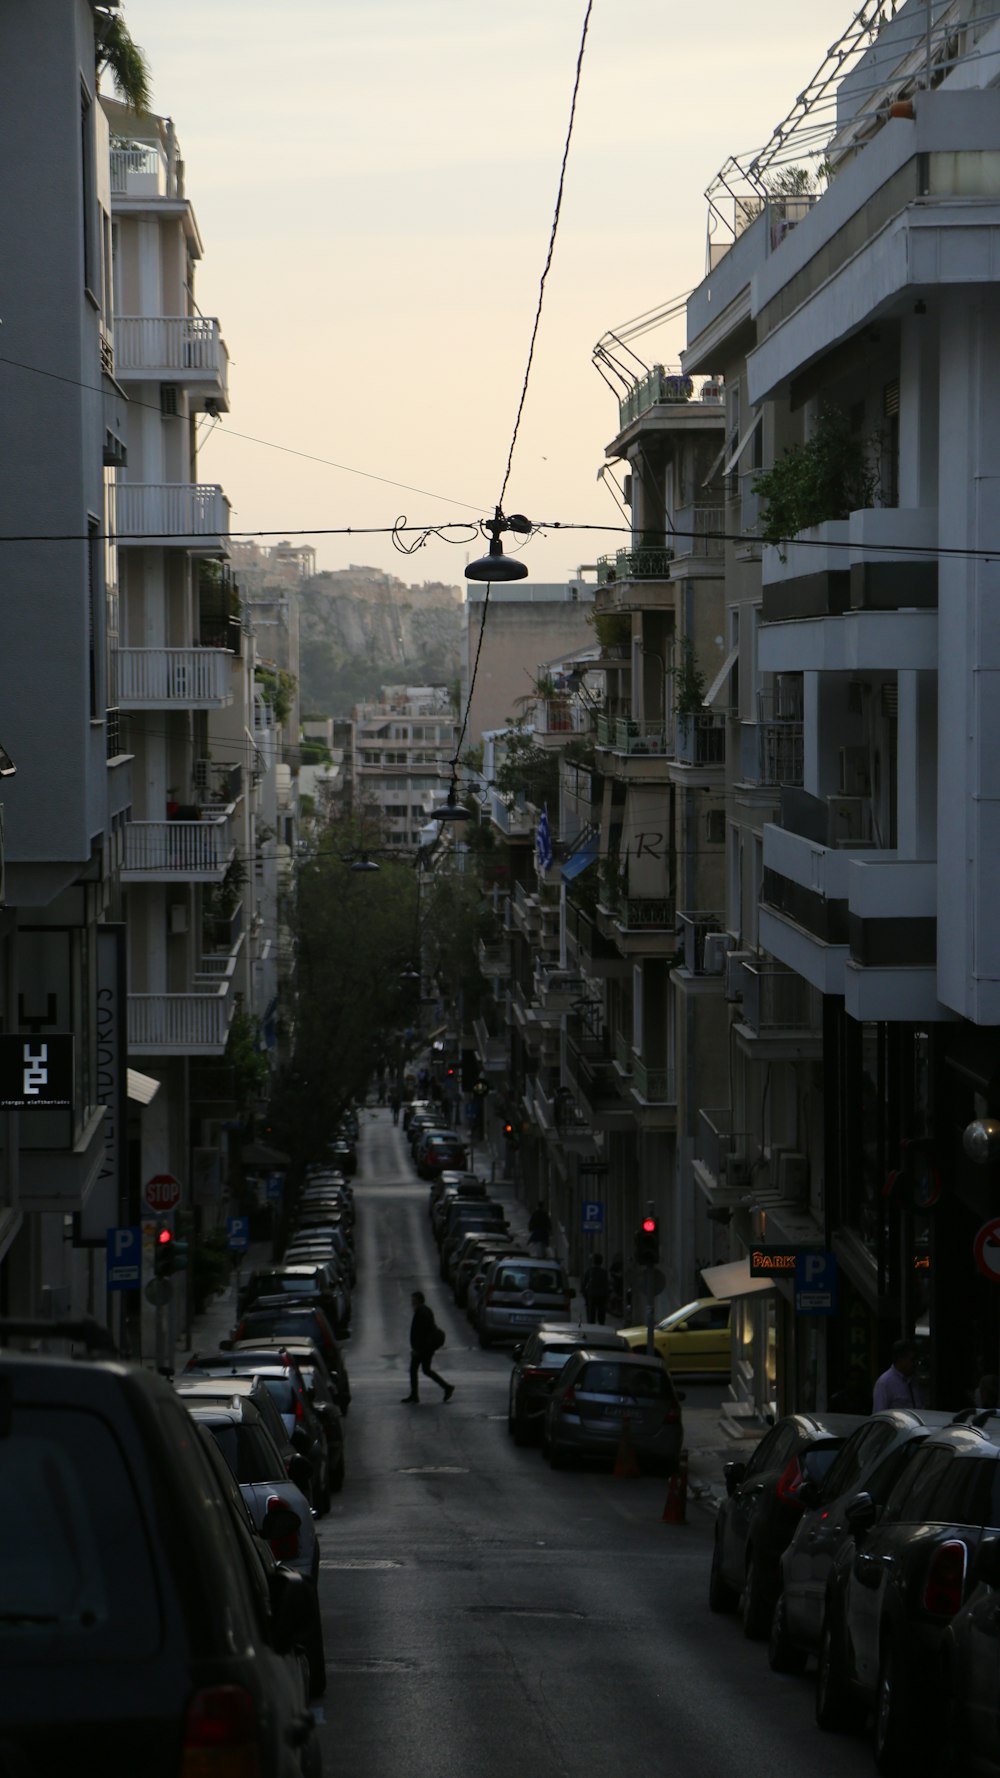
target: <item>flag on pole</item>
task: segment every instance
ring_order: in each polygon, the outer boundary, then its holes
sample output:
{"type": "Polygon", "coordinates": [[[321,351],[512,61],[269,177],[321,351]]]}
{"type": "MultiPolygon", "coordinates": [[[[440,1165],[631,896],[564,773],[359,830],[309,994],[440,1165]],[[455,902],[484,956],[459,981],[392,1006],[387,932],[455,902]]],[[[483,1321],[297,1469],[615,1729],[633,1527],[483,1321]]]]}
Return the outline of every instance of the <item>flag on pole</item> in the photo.
{"type": "Polygon", "coordinates": [[[539,820],[536,836],[537,857],[539,866],[542,871],[548,871],[553,861],[553,853],[549,823],[546,803],[539,820]]]}

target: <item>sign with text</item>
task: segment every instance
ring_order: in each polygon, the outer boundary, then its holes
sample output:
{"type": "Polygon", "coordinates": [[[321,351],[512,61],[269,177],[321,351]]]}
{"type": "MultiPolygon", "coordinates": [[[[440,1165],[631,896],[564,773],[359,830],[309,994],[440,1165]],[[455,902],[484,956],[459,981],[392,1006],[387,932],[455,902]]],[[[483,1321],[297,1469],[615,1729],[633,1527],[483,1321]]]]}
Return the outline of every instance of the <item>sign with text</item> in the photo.
{"type": "Polygon", "coordinates": [[[154,1212],[166,1212],[174,1210],[180,1202],[181,1194],[180,1182],[172,1175],[165,1173],[153,1176],[147,1183],[144,1189],[145,1204],[154,1212]]]}
{"type": "Polygon", "coordinates": [[[604,1202],[591,1200],[582,1202],[582,1229],[585,1234],[598,1234],[603,1232],[604,1226],[604,1202]]]}
{"type": "Polygon", "coordinates": [[[7,1109],[34,1109],[71,1108],[73,1100],[73,1037],[71,1033],[47,1033],[43,1035],[0,1035],[0,1107],[7,1109]]]}
{"type": "Polygon", "coordinates": [[[800,1250],[795,1271],[795,1308],[797,1313],[824,1315],[834,1315],[837,1311],[837,1263],[835,1255],[828,1251],[800,1250]]]}
{"type": "Polygon", "coordinates": [[[753,1246],[750,1251],[750,1276],[758,1278],[794,1278],[799,1254],[804,1250],[791,1247],[769,1247],[753,1246]]]}
{"type": "Polygon", "coordinates": [[[226,1219],[226,1229],[227,1243],[230,1249],[237,1252],[248,1250],[250,1240],[249,1227],[249,1217],[233,1216],[226,1219]]]}
{"type": "Polygon", "coordinates": [[[106,1234],[107,1252],[107,1290],[138,1290],[141,1285],[142,1259],[142,1231],[140,1225],[109,1227],[106,1234]]]}

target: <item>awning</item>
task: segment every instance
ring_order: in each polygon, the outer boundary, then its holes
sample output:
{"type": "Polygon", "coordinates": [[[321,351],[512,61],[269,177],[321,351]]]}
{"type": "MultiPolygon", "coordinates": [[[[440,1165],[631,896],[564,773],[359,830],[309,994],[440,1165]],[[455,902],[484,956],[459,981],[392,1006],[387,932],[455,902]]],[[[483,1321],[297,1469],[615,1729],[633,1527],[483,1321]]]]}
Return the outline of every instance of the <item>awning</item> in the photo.
{"type": "Polygon", "coordinates": [[[599,836],[595,836],[592,840],[571,855],[561,867],[561,876],[564,881],[572,881],[598,859],[600,842],[599,836]]]}
{"type": "Polygon", "coordinates": [[[729,1299],[775,1289],[775,1283],[772,1277],[751,1277],[749,1256],[741,1260],[703,1269],[700,1275],[711,1294],[719,1299],[729,1299]]]}
{"type": "Polygon", "coordinates": [[[723,475],[730,475],[741,457],[763,417],[763,409],[759,409],[751,424],[741,438],[735,450],[726,463],[723,471],[723,475]]]}
{"type": "Polygon", "coordinates": [[[127,1068],[127,1095],[130,1100],[143,1105],[149,1104],[159,1090],[161,1084],[158,1080],[132,1068],[127,1068]]]}
{"type": "Polygon", "coordinates": [[[737,659],[739,650],[738,644],[731,649],[718,673],[705,693],[702,700],[703,708],[712,708],[724,688],[737,659]]]}

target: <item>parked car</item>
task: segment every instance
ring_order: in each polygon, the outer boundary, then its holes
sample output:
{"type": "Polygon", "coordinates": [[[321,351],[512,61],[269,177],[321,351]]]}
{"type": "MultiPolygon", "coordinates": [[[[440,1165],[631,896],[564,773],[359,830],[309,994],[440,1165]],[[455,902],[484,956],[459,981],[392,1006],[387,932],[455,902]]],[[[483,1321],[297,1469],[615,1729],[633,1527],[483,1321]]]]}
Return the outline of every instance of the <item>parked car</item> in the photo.
{"type": "Polygon", "coordinates": [[[344,1137],[335,1140],[330,1146],[330,1159],[333,1167],[340,1171],[348,1178],[352,1178],[357,1170],[357,1161],[356,1138],[350,1140],[344,1137]]]}
{"type": "Polygon", "coordinates": [[[505,1240],[502,1245],[486,1248],[480,1262],[469,1278],[466,1294],[466,1310],[467,1318],[473,1328],[478,1329],[480,1304],[488,1275],[494,1259],[503,1256],[520,1259],[530,1257],[527,1250],[515,1240],[505,1240]]]}
{"type": "Polygon", "coordinates": [[[939,1764],[941,1770],[957,1775],[971,1772],[1000,1774],[1000,1709],[998,1705],[998,1624],[1000,1620],[1000,1543],[993,1541],[981,1549],[976,1566],[976,1583],[942,1636],[940,1717],[946,1741],[939,1764]]]}
{"type": "Polygon", "coordinates": [[[240,1358],[250,1369],[256,1356],[266,1363],[273,1361],[274,1353],[286,1353],[297,1364],[309,1389],[311,1372],[322,1377],[323,1389],[319,1399],[332,1399],[340,1410],[342,1417],[347,1417],[351,1393],[346,1365],[339,1347],[332,1358],[301,1332],[297,1335],[266,1335],[228,1345],[219,1356],[240,1358]]]}
{"type": "Polygon", "coordinates": [[[343,1337],[349,1332],[351,1317],[351,1299],[348,1285],[338,1266],[331,1261],[298,1265],[276,1265],[258,1268],[251,1272],[241,1293],[240,1306],[241,1311],[251,1308],[258,1299],[283,1295],[287,1300],[314,1301],[327,1315],[338,1337],[343,1337]]]}
{"type": "Polygon", "coordinates": [[[490,1234],[472,1231],[456,1257],[452,1278],[455,1303],[460,1307],[466,1306],[469,1284],[472,1278],[481,1268],[485,1255],[512,1251],[516,1246],[515,1238],[511,1235],[501,1232],[490,1234]]]}
{"type": "Polygon", "coordinates": [[[593,1347],[579,1348],[564,1364],[548,1400],[542,1434],[543,1451],[553,1469],[563,1467],[572,1457],[601,1457],[614,1461],[627,1423],[637,1461],[663,1473],[672,1473],[677,1465],[683,1442],[681,1399],[659,1358],[593,1347]]]}
{"type": "MultiPolygon", "coordinates": [[[[946,1631],[981,1580],[994,1571],[995,1552],[1000,1541],[1000,1419],[991,1416],[988,1425],[956,1425],[931,1433],[897,1482],[881,1511],[867,1492],[858,1493],[846,1509],[852,1535],[839,1552],[829,1577],[817,1672],[816,1715],[821,1728],[837,1728],[873,1709],[875,1762],[881,1773],[910,1773],[917,1769],[935,1731],[940,1705],[940,1669],[946,1631]]],[[[993,1686],[997,1681],[996,1624],[990,1657],[993,1686]]]]}
{"type": "Polygon", "coordinates": [[[820,1484],[816,1504],[802,1512],[790,1542],[780,1559],[780,1590],[773,1614],[768,1653],[772,1669],[785,1672],[802,1671],[810,1654],[818,1649],[821,1636],[828,1577],[838,1550],[851,1534],[846,1515],[847,1505],[864,1489],[881,1508],[893,1487],[930,1432],[949,1423],[949,1414],[904,1407],[881,1412],[862,1422],[849,1437],[820,1484]]]}
{"type": "Polygon", "coordinates": [[[177,1392],[196,1424],[210,1432],[235,1477],[256,1526],[268,1542],[274,1557],[294,1568],[310,1586],[312,1610],[306,1644],[311,1695],[321,1695],[326,1685],[324,1641],[318,1597],[319,1545],[309,1504],[301,1490],[282,1474],[279,1454],[257,1409],[249,1399],[238,1394],[219,1402],[193,1395],[190,1389],[178,1387],[177,1392]],[[295,1523],[282,1522],[275,1529],[274,1510],[279,1503],[295,1514],[295,1523]]]}
{"type": "Polygon", "coordinates": [[[425,1180],[431,1180],[439,1176],[443,1171],[465,1169],[468,1157],[466,1145],[452,1133],[451,1137],[430,1136],[421,1146],[418,1164],[418,1175],[425,1180]]]}
{"type": "Polygon", "coordinates": [[[817,1502],[819,1486],[849,1436],[860,1423],[861,1416],[803,1414],[786,1415],[759,1441],[748,1462],[730,1461],[724,1468],[727,1495],[717,1515],[709,1587],[709,1606],[715,1612],[732,1611],[741,1603],[744,1634],[753,1639],[768,1636],[780,1583],[780,1560],[794,1533],[803,1510],[817,1502]]]}
{"type": "Polygon", "coordinates": [[[501,1214],[486,1207],[481,1213],[468,1215],[457,1219],[451,1232],[442,1243],[440,1265],[441,1276],[447,1282],[451,1281],[457,1256],[469,1234],[484,1235],[490,1234],[503,1235],[509,1234],[509,1225],[501,1214]]]}
{"type": "MultiPolygon", "coordinates": [[[[110,1359],[66,1359],[4,1350],[0,1355],[0,1390],[4,1403],[3,1470],[17,1517],[4,1538],[0,1656],[4,1677],[2,1740],[4,1769],[50,1778],[58,1772],[140,1771],[144,1778],[176,1778],[181,1769],[201,1769],[208,1750],[219,1769],[256,1766],[261,1778],[318,1778],[319,1758],[296,1651],[305,1634],[312,1603],[297,1577],[272,1564],[261,1583],[255,1548],[180,1402],[166,1382],[145,1368],[110,1359]]],[[[60,1338],[60,1324],[49,1322],[45,1337],[60,1338]]]]}
{"type": "Polygon", "coordinates": [[[627,1349],[620,1335],[607,1327],[583,1324],[572,1326],[562,1323],[541,1323],[526,1340],[515,1345],[509,1388],[507,1427],[516,1444],[524,1446],[540,1439],[552,1390],[569,1358],[581,1348],[597,1351],[627,1349]]]}
{"type": "Polygon", "coordinates": [[[288,1439],[295,1450],[308,1458],[311,1469],[309,1496],[319,1517],[330,1510],[331,1474],[335,1460],[330,1450],[331,1438],[342,1449],[342,1436],[338,1412],[335,1426],[316,1413],[298,1366],[286,1351],[258,1359],[252,1365],[245,1362],[245,1355],[237,1353],[210,1354],[187,1364],[181,1378],[210,1377],[224,1384],[231,1378],[255,1377],[263,1384],[278,1410],[288,1439]]]}
{"type": "MultiPolygon", "coordinates": [[[[709,1297],[694,1300],[673,1311],[654,1325],[654,1349],[671,1372],[728,1376],[731,1368],[731,1303],[727,1300],[709,1297]]],[[[633,1350],[645,1351],[648,1330],[644,1325],[620,1328],[621,1336],[633,1350]]]]}
{"type": "Polygon", "coordinates": [[[189,1402],[193,1396],[204,1402],[232,1401],[237,1395],[249,1399],[264,1423],[267,1432],[281,1458],[286,1473],[313,1506],[313,1468],[308,1456],[289,1437],[279,1409],[264,1382],[251,1373],[225,1377],[201,1376],[184,1371],[175,1381],[176,1388],[189,1402]]]}
{"type": "Polygon", "coordinates": [[[335,1370],[342,1361],[340,1347],[329,1320],[320,1308],[289,1302],[286,1297],[258,1299],[250,1310],[241,1316],[231,1336],[231,1343],[235,1344],[262,1337],[307,1338],[320,1349],[331,1370],[335,1370]]]}
{"type": "Polygon", "coordinates": [[[531,1257],[515,1257],[501,1254],[494,1259],[486,1276],[479,1301],[476,1323],[480,1347],[486,1348],[498,1341],[517,1339],[544,1321],[569,1320],[574,1292],[561,1265],[556,1261],[531,1257]]]}
{"type": "Polygon", "coordinates": [[[335,1260],[351,1286],[356,1282],[356,1262],[353,1246],[343,1230],[336,1224],[329,1223],[301,1229],[291,1235],[284,1257],[284,1264],[316,1263],[331,1259],[335,1260]]]}

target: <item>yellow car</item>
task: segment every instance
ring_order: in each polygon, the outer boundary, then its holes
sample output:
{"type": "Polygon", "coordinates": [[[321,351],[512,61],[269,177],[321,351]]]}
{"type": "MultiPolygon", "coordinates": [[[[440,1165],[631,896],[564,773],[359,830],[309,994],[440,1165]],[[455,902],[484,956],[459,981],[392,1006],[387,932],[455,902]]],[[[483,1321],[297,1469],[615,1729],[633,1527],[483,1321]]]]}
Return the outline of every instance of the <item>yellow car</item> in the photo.
{"type": "MultiPolygon", "coordinates": [[[[654,1342],[656,1351],[671,1372],[729,1375],[731,1366],[730,1324],[731,1308],[730,1301],[710,1297],[693,1301],[674,1311],[654,1324],[654,1342]]],[[[633,1326],[620,1329],[620,1334],[633,1350],[645,1350],[647,1335],[646,1326],[633,1326]]]]}

